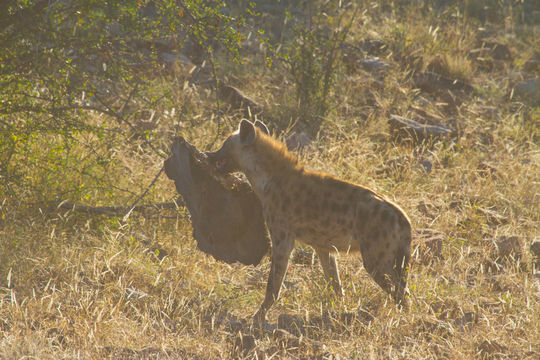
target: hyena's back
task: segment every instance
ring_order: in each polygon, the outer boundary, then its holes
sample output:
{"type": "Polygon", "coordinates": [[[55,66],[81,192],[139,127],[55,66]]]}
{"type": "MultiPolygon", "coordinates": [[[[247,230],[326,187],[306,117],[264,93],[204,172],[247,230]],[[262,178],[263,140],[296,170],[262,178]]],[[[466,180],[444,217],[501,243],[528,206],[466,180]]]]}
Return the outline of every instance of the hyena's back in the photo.
{"type": "Polygon", "coordinates": [[[284,220],[285,226],[293,232],[295,237],[305,243],[328,251],[361,252],[365,268],[380,286],[400,301],[406,284],[406,270],[409,260],[411,237],[411,227],[409,219],[398,206],[367,188],[335,178],[327,174],[303,170],[298,175],[280,179],[267,185],[267,190],[274,192],[275,206],[273,213],[284,220]]]}

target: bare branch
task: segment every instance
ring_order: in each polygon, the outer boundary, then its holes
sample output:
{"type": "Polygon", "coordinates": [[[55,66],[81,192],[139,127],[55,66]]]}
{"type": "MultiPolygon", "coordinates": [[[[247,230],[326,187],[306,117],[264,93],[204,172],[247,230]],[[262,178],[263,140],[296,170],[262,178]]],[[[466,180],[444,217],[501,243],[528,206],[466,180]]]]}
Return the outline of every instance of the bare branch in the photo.
{"type": "Polygon", "coordinates": [[[128,220],[127,219],[131,213],[136,208],[136,204],[144,197],[153,186],[156,182],[159,177],[164,170],[164,167],[161,167],[160,171],[157,174],[153,180],[150,184],[141,195],[137,198],[126,212],[124,216],[124,220],[128,220]]]}
{"type": "Polygon", "coordinates": [[[177,209],[177,208],[185,206],[183,200],[179,198],[174,202],[162,202],[131,207],[129,206],[100,206],[96,207],[78,204],[66,201],[62,201],[55,206],[55,209],[73,210],[73,211],[99,215],[103,214],[118,215],[122,215],[129,211],[143,212],[149,210],[177,209]]]}

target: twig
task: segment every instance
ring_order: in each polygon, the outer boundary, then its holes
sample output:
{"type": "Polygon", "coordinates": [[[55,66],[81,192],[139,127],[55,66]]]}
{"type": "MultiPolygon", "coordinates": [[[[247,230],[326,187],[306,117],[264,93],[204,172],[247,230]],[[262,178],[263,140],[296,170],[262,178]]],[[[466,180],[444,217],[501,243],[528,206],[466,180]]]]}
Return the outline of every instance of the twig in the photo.
{"type": "MultiPolygon", "coordinates": [[[[336,58],[336,53],[341,46],[345,41],[348,34],[353,24],[358,12],[358,8],[356,8],[349,23],[345,27],[345,28],[338,33],[336,33],[335,38],[333,42],[333,46],[329,55],[325,66],[326,70],[324,75],[323,86],[322,98],[323,104],[326,104],[326,98],[328,94],[330,88],[331,82],[331,76],[334,69],[334,65],[336,58]]],[[[339,20],[338,27],[339,28],[344,15],[342,15],[339,20]]]]}
{"type": "MultiPolygon", "coordinates": [[[[119,113],[110,108],[105,101],[103,101],[100,97],[94,96],[101,104],[108,109],[93,108],[92,110],[99,111],[114,117],[121,122],[123,122],[129,126],[133,131],[137,131],[136,127],[124,117],[122,113],[119,113]]],[[[143,141],[159,156],[166,159],[166,156],[156,148],[154,146],[148,139],[144,138],[143,137],[143,141]]],[[[123,113],[123,108],[122,111],[123,113]]]]}
{"type": "Polygon", "coordinates": [[[214,59],[213,52],[210,47],[209,53],[210,59],[210,60],[212,67],[212,71],[215,84],[216,109],[217,113],[217,129],[215,138],[213,139],[209,145],[210,149],[212,147],[218,139],[220,135],[221,112],[220,104],[219,91],[219,80],[217,74],[217,66],[215,63],[214,59]]]}
{"type": "Polygon", "coordinates": [[[151,183],[146,189],[133,203],[129,209],[125,214],[123,218],[124,221],[128,219],[130,214],[136,206],[136,205],[148,192],[153,186],[156,182],[159,176],[160,176],[164,169],[162,166],[160,170],[157,174],[151,183]]]}
{"type": "Polygon", "coordinates": [[[122,106],[121,110],[120,111],[120,115],[123,119],[124,117],[125,109],[133,96],[137,90],[140,83],[140,81],[137,81],[132,89],[129,94],[128,97],[122,106]]]}
{"type": "MultiPolygon", "coordinates": [[[[218,118],[217,119],[217,129],[215,138],[210,142],[209,147],[212,147],[218,139],[220,135],[221,111],[219,93],[219,80],[217,74],[217,65],[216,65],[211,44],[206,49],[208,53],[210,62],[212,67],[213,80],[215,83],[216,109],[218,118]]],[[[199,16],[197,17],[191,12],[189,7],[183,1],[177,0],[177,6],[181,7],[186,16],[190,21],[195,22],[203,22],[206,18],[199,16]]],[[[202,44],[206,40],[197,33],[195,32],[191,34],[196,37],[202,44]]]]}
{"type": "Polygon", "coordinates": [[[166,209],[175,209],[184,206],[183,200],[178,199],[174,202],[163,202],[136,206],[132,207],[124,206],[99,206],[97,207],[77,204],[70,202],[64,201],[60,203],[56,206],[56,209],[62,209],[88,213],[93,214],[115,214],[120,215],[125,213],[128,211],[134,212],[133,211],[141,212],[150,209],[155,209],[159,210],[166,209]]]}
{"type": "MultiPolygon", "coordinates": [[[[40,31],[38,35],[38,39],[36,48],[35,63],[36,64],[38,63],[39,57],[39,49],[41,40],[42,32],[42,27],[40,27],[40,31]]],[[[51,4],[51,0],[48,0],[47,10],[45,15],[44,20],[48,19],[50,11],[51,4]]]]}

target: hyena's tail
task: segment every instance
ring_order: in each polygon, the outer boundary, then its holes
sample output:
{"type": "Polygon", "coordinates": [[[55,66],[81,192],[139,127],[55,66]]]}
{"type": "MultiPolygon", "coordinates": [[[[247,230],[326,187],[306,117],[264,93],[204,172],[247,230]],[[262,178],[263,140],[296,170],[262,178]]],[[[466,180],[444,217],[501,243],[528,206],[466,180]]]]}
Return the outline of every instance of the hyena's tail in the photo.
{"type": "Polygon", "coordinates": [[[411,247],[411,240],[412,236],[410,227],[405,232],[402,238],[401,244],[396,251],[395,258],[394,272],[395,276],[393,283],[393,298],[397,304],[406,307],[407,303],[406,301],[407,289],[407,281],[409,266],[411,247]]]}
{"type": "Polygon", "coordinates": [[[407,279],[409,266],[412,233],[410,223],[404,215],[392,234],[380,231],[373,231],[374,240],[370,241],[365,241],[361,244],[360,248],[365,268],[379,286],[390,295],[397,304],[406,308],[407,279]],[[371,245],[373,242],[378,243],[387,243],[388,250],[384,251],[377,247],[371,245]],[[382,235],[382,237],[376,237],[382,235]]]}
{"type": "Polygon", "coordinates": [[[405,306],[406,304],[406,298],[407,280],[409,267],[410,253],[410,247],[400,247],[397,253],[395,268],[395,273],[396,277],[394,282],[393,297],[397,304],[405,306]]]}

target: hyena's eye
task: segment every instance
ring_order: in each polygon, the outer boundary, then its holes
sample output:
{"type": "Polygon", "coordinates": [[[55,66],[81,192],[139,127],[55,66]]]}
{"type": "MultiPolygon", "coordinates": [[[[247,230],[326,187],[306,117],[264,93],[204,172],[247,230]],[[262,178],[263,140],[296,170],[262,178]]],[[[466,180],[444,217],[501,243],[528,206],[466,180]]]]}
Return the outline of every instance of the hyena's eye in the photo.
{"type": "Polygon", "coordinates": [[[225,160],[227,159],[220,159],[216,161],[216,167],[219,169],[223,169],[225,166],[227,161],[225,160]]]}

